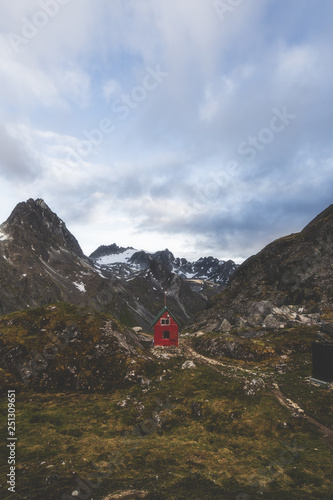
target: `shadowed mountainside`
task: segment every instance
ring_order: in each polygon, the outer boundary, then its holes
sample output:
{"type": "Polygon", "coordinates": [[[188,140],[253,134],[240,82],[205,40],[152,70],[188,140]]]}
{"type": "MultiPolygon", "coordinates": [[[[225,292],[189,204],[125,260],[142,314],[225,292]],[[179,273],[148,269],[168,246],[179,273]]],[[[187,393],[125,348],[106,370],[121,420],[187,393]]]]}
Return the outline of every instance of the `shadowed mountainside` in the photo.
{"type": "Polygon", "coordinates": [[[209,331],[228,331],[233,328],[240,330],[255,328],[281,328],[298,324],[321,324],[324,329],[330,330],[330,325],[325,321],[332,319],[330,312],[333,290],[333,205],[331,205],[306,226],[301,232],[278,239],[265,247],[262,251],[246,260],[234,273],[227,288],[220,294],[215,296],[210,304],[210,308],[197,317],[192,327],[209,331]]]}

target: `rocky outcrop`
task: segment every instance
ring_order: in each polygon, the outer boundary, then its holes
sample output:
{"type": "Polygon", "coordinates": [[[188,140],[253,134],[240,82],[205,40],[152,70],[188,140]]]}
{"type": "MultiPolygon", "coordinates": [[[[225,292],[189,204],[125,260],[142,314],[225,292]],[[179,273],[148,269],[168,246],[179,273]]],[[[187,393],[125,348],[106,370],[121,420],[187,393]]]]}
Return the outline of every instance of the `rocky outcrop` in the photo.
{"type": "Polygon", "coordinates": [[[238,360],[254,361],[269,358],[273,353],[267,349],[258,349],[258,346],[248,341],[242,340],[236,337],[231,337],[217,336],[215,337],[201,337],[196,343],[196,347],[199,353],[209,357],[216,358],[226,357],[227,358],[238,360]]]}
{"type": "Polygon", "coordinates": [[[245,381],[242,389],[244,393],[248,396],[255,396],[257,393],[265,388],[265,384],[263,380],[264,379],[259,378],[255,379],[255,378],[251,379],[246,379],[245,381]]]}
{"type": "Polygon", "coordinates": [[[187,369],[191,369],[196,368],[196,366],[194,362],[192,361],[194,360],[187,360],[182,364],[182,368],[183,370],[187,369]]]}

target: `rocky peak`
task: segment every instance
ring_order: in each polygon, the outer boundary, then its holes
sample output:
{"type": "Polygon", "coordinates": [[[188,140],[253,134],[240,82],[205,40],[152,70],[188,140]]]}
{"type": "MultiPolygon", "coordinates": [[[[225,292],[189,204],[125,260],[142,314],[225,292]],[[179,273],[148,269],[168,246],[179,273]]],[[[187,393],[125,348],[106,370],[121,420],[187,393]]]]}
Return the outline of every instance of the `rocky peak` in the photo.
{"type": "Polygon", "coordinates": [[[165,265],[171,268],[175,259],[175,258],[172,252],[167,249],[164,249],[166,250],[155,252],[157,253],[153,254],[153,258],[161,262],[165,265]]]}
{"type": "Polygon", "coordinates": [[[6,222],[1,225],[0,228],[5,234],[13,238],[16,243],[23,248],[27,247],[30,249],[32,245],[36,250],[38,248],[42,256],[47,259],[47,251],[50,247],[68,250],[81,257],[83,256],[83,252],[76,239],[68,230],[65,224],[47,205],[42,199],[35,199],[30,198],[28,201],[19,203],[14,209],[6,222]]]}
{"type": "Polygon", "coordinates": [[[173,268],[173,263],[175,259],[173,254],[167,249],[157,252],[153,254],[148,253],[142,250],[134,253],[129,260],[131,263],[139,265],[143,268],[148,268],[153,260],[163,264],[165,266],[170,270],[173,268]]]}
{"type": "Polygon", "coordinates": [[[118,255],[123,253],[128,250],[134,250],[133,247],[120,247],[116,244],[114,243],[110,245],[102,245],[97,248],[90,256],[91,259],[97,259],[105,256],[114,255],[118,255]]]}
{"type": "Polygon", "coordinates": [[[0,226],[0,274],[2,282],[0,289],[0,315],[14,311],[59,302],[66,302],[112,313],[128,324],[149,328],[151,321],[164,300],[164,291],[168,291],[170,304],[180,321],[185,321],[195,312],[204,308],[206,301],[205,297],[193,292],[190,287],[163,265],[155,260],[148,253],[141,256],[149,260],[146,266],[137,265],[130,267],[128,261],[136,251],[132,249],[123,249],[115,244],[99,249],[96,265],[83,254],[75,238],[67,229],[65,223],[40,199],[36,200],[30,199],[16,207],[6,222],[0,226]],[[113,260],[125,269],[122,275],[115,276],[112,265],[113,260]]]}
{"type": "Polygon", "coordinates": [[[152,255],[142,250],[139,251],[135,252],[129,260],[130,263],[141,267],[141,269],[145,269],[149,268],[150,263],[152,259],[152,255]]]}

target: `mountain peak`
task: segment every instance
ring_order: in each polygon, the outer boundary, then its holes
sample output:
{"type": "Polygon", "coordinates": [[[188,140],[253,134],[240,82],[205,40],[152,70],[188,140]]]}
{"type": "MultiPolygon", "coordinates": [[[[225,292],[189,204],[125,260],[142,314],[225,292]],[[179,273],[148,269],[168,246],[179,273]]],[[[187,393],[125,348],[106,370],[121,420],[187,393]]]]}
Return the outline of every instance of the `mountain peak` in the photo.
{"type": "Polygon", "coordinates": [[[43,199],[39,198],[35,200],[32,197],[25,202],[18,203],[14,209],[5,223],[7,225],[14,224],[18,222],[22,223],[26,219],[30,217],[32,213],[37,214],[44,217],[58,217],[51,210],[47,205],[43,199]]]}
{"type": "MultiPolygon", "coordinates": [[[[61,248],[66,248],[81,257],[83,253],[76,239],[68,230],[65,224],[48,206],[43,199],[39,198],[35,200],[31,198],[24,202],[18,203],[6,221],[0,227],[6,234],[12,237],[23,246],[27,245],[47,249],[48,247],[61,248]]],[[[45,250],[41,253],[45,256],[45,250]]]]}
{"type": "Polygon", "coordinates": [[[333,229],[333,204],[329,206],[319,214],[308,224],[304,228],[301,232],[301,234],[306,235],[309,233],[314,233],[318,231],[323,232],[328,229],[333,229]]]}
{"type": "Polygon", "coordinates": [[[92,259],[96,259],[107,256],[114,255],[118,255],[123,253],[128,250],[134,250],[134,248],[132,247],[120,247],[115,243],[114,243],[110,245],[102,245],[97,248],[89,257],[92,259]]]}
{"type": "Polygon", "coordinates": [[[43,199],[39,198],[35,200],[34,201],[31,197],[28,201],[28,202],[32,203],[30,202],[34,203],[39,206],[43,208],[43,209],[47,209],[51,210],[49,208],[43,199]]]}

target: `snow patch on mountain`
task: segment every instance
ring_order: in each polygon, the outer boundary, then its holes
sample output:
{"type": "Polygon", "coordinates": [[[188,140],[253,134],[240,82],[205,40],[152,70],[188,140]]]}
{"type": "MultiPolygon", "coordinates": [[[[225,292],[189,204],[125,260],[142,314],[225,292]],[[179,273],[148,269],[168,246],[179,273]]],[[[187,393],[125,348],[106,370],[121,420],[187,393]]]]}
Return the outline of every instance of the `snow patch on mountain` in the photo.
{"type": "Polygon", "coordinates": [[[122,252],[121,253],[105,255],[95,260],[95,263],[100,265],[101,266],[107,266],[115,264],[128,263],[129,259],[138,251],[135,249],[127,249],[122,252]]]}
{"type": "Polygon", "coordinates": [[[77,287],[80,292],[84,293],[86,292],[85,285],[81,282],[82,283],[73,282],[73,284],[77,287]]]}
{"type": "Polygon", "coordinates": [[[9,238],[8,237],[5,233],[4,234],[1,230],[0,232],[0,240],[3,241],[9,238]]]}

